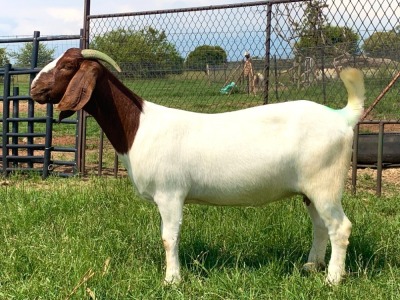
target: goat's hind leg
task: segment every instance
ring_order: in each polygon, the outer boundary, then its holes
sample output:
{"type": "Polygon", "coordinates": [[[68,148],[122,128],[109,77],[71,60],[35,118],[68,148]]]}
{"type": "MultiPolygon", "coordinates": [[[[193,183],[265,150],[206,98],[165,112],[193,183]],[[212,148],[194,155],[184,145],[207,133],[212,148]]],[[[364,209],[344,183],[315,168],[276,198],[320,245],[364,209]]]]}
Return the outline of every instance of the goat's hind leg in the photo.
{"type": "MultiPolygon", "coordinates": [[[[332,252],[328,267],[327,283],[335,285],[339,283],[345,274],[345,263],[347,247],[350,241],[348,241],[351,231],[351,223],[344,213],[342,206],[339,199],[334,199],[327,197],[322,198],[317,198],[315,201],[311,200],[314,208],[310,205],[310,214],[318,214],[319,218],[315,216],[314,217],[318,224],[319,220],[321,220],[325,226],[331,243],[332,252]]],[[[311,250],[310,255],[313,260],[313,255],[322,255],[322,247],[319,251],[315,250],[311,250]]],[[[318,246],[322,246],[322,239],[315,243],[318,246]]],[[[318,225],[320,234],[322,234],[322,229],[321,224],[318,225]]]]}
{"type": "Polygon", "coordinates": [[[313,203],[305,196],[304,202],[306,203],[307,209],[312,221],[313,227],[313,237],[312,246],[309,254],[307,263],[303,266],[303,270],[308,272],[312,272],[317,271],[326,267],[325,261],[325,257],[328,239],[328,231],[323,221],[319,215],[313,203]]]}

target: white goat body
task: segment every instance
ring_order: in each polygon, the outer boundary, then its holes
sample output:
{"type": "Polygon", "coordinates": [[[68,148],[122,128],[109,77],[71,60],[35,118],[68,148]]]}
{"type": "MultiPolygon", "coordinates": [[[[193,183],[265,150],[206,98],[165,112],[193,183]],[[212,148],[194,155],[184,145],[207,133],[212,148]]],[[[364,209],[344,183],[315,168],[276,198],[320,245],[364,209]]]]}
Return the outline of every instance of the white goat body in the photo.
{"type": "MultiPolygon", "coordinates": [[[[128,154],[121,155],[131,178],[141,195],[149,199],[154,199],[155,194],[161,190],[179,192],[185,195],[185,202],[202,203],[217,205],[261,205],[295,193],[303,193],[311,175],[328,168],[343,170],[343,164],[347,165],[349,157],[342,157],[343,147],[349,154],[353,131],[343,116],[344,112],[330,110],[323,106],[309,101],[296,101],[257,107],[233,112],[209,115],[189,112],[168,108],[145,101],[139,127],[132,147],[128,154]],[[332,161],[333,152],[338,159],[332,161]],[[324,153],[332,153],[328,157],[324,153]]],[[[331,178],[320,178],[321,181],[327,180],[331,183],[331,178]]]]}
{"type": "Polygon", "coordinates": [[[142,197],[156,203],[162,218],[162,237],[166,253],[166,282],[173,283],[180,281],[180,270],[178,256],[178,245],[184,203],[223,205],[257,206],[295,194],[303,194],[306,198],[307,207],[313,223],[313,242],[306,267],[313,268],[324,264],[327,242],[329,238],[333,247],[326,280],[333,284],[339,283],[345,271],[345,256],[352,225],[343,212],[341,198],[352,151],[353,127],[363,111],[364,89],[362,73],[354,69],[346,69],[340,74],[348,92],[348,105],[339,111],[311,102],[303,100],[263,106],[232,112],[217,114],[201,114],[163,107],[143,100],[125,87],[99,63],[83,59],[79,49],[70,49],[58,60],[45,67],[34,80],[31,91],[32,98],[41,103],[57,103],[64,116],[82,108],[94,116],[118,152],[134,184],[142,197]],[[80,60],[75,71],[68,68],[57,81],[52,78],[74,59],[80,60]],[[111,115],[118,116],[119,119],[112,119],[111,115]]]}

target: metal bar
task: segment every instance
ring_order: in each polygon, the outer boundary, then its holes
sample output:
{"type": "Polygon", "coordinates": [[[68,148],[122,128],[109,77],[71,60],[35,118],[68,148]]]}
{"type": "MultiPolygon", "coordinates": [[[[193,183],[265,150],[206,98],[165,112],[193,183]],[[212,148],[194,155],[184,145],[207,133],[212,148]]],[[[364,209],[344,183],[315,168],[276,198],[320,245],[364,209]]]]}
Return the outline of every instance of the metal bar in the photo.
{"type": "MultiPolygon", "coordinates": [[[[15,95],[7,97],[10,99],[8,100],[27,100],[31,99],[31,97],[22,95],[16,95],[14,96],[15,95]]],[[[3,100],[3,97],[0,97],[0,100],[3,100]]],[[[8,73],[11,75],[13,75],[15,75],[11,73],[13,72],[8,73]]]]}
{"type": "MultiPolygon", "coordinates": [[[[83,161],[83,157],[85,154],[85,147],[84,149],[85,142],[84,140],[85,136],[84,132],[85,132],[86,119],[85,118],[85,112],[82,110],[77,113],[76,141],[76,152],[75,156],[76,166],[76,171],[81,174],[85,173],[84,172],[84,167],[82,163],[83,161]]],[[[84,29],[80,29],[80,37],[81,35],[80,44],[80,48],[83,49],[85,44],[85,29],[83,28],[84,29]]],[[[85,15],[84,20],[86,20],[86,14],[88,13],[85,6],[85,15]]]]}
{"type": "Polygon", "coordinates": [[[243,3],[220,5],[212,5],[208,6],[194,7],[178,9],[155,10],[153,11],[132,12],[124,13],[106,14],[92,15],[88,15],[89,19],[114,18],[122,17],[141,16],[145,15],[168,14],[179,13],[200,11],[230,9],[235,8],[256,6],[269,5],[281,4],[288,3],[303,2],[306,0],[270,0],[268,1],[244,2],[243,3]]]}
{"type": "Polygon", "coordinates": [[[45,142],[44,160],[43,163],[43,172],[42,177],[44,178],[48,177],[49,173],[49,167],[51,163],[52,138],[53,122],[53,105],[51,104],[47,104],[46,111],[46,128],[45,135],[46,133],[45,142]]]}
{"type": "Polygon", "coordinates": [[[23,122],[34,121],[32,122],[42,123],[46,121],[46,118],[44,117],[37,117],[27,118],[11,117],[13,118],[8,118],[8,121],[11,122],[16,123],[23,122]]]}
{"type": "Polygon", "coordinates": [[[54,147],[53,145],[52,150],[54,152],[77,152],[76,149],[77,148],[67,147],[54,147]]]}
{"type": "Polygon", "coordinates": [[[23,149],[32,148],[36,150],[43,150],[45,149],[45,145],[44,144],[24,145],[26,144],[7,144],[7,148],[12,149],[23,149]]]}
{"type": "Polygon", "coordinates": [[[71,166],[75,166],[76,162],[75,164],[75,161],[66,161],[58,160],[54,160],[52,163],[52,165],[71,166]]]}
{"type": "Polygon", "coordinates": [[[358,142],[359,128],[359,124],[357,124],[354,129],[353,147],[352,160],[352,194],[356,194],[357,175],[358,155],[358,142]]]}
{"type": "Polygon", "coordinates": [[[42,171],[41,169],[35,168],[7,168],[6,171],[7,173],[14,172],[26,173],[29,172],[36,172],[41,173],[42,171]]]}
{"type": "MultiPolygon", "coordinates": [[[[34,31],[33,38],[32,52],[31,63],[31,69],[32,69],[36,68],[38,63],[39,43],[38,39],[40,36],[40,32],[38,31],[34,31]]],[[[33,100],[28,100],[28,117],[33,118],[34,116],[34,105],[33,100]]],[[[27,129],[28,133],[33,133],[34,131],[34,122],[30,122],[28,121],[27,125],[27,129]]],[[[34,153],[33,149],[28,148],[28,156],[32,156],[35,154],[34,153]]],[[[28,137],[28,144],[34,144],[34,140],[33,137],[28,137]]],[[[30,81],[31,83],[34,78],[34,74],[30,74],[30,81]]],[[[28,166],[29,167],[33,167],[33,163],[29,161],[28,166]]]]}
{"type": "Polygon", "coordinates": [[[89,48],[89,44],[90,28],[90,8],[91,0],[85,0],[84,9],[84,22],[83,27],[84,25],[83,34],[83,43],[80,45],[82,49],[86,49],[89,48]]]}
{"type": "Polygon", "coordinates": [[[270,63],[271,41],[271,34],[272,12],[272,4],[268,2],[267,9],[267,23],[266,27],[265,56],[265,61],[264,72],[265,76],[264,89],[264,104],[268,104],[269,89],[270,75],[270,63]]]}
{"type": "Polygon", "coordinates": [[[23,137],[31,138],[38,137],[43,137],[47,136],[43,133],[13,133],[7,132],[6,135],[8,137],[14,137],[12,136],[23,137]]]}
{"type": "MultiPolygon", "coordinates": [[[[19,101],[17,100],[13,100],[13,111],[12,116],[17,119],[19,116],[19,101]]],[[[17,122],[12,122],[12,131],[13,133],[17,133],[19,130],[19,123],[17,122]]],[[[19,93],[19,87],[14,87],[13,90],[13,96],[17,96],[19,93]]],[[[12,144],[18,145],[18,138],[16,137],[12,137],[12,144]]],[[[12,155],[18,155],[18,148],[12,148],[12,155]]],[[[9,117],[8,122],[10,122],[10,118],[9,117]]],[[[16,165],[13,166],[16,167],[16,165]]]]}
{"type": "MultiPolygon", "coordinates": [[[[46,41],[65,40],[71,40],[78,39],[81,37],[78,35],[53,35],[55,36],[50,36],[38,37],[37,40],[40,41],[46,41]]],[[[0,39],[0,43],[16,43],[29,42],[33,42],[34,40],[35,39],[31,37],[28,37],[24,38],[12,38],[0,39]]]]}
{"type": "Polygon", "coordinates": [[[98,167],[98,175],[101,176],[102,174],[102,167],[103,159],[104,141],[104,134],[102,128],[100,131],[99,152],[99,156],[98,167]]]}
{"type": "Polygon", "coordinates": [[[383,147],[384,127],[384,123],[380,121],[379,126],[378,145],[378,149],[377,168],[377,180],[376,195],[380,197],[381,196],[382,184],[382,180],[383,160],[383,147]]]}
{"type": "Polygon", "coordinates": [[[11,64],[6,64],[5,66],[3,84],[4,82],[3,95],[3,122],[2,127],[3,125],[2,138],[2,152],[3,170],[3,174],[7,176],[8,158],[8,150],[6,145],[8,144],[8,137],[9,121],[8,123],[9,111],[10,107],[9,106],[9,101],[8,97],[10,94],[10,76],[9,72],[11,69],[11,64]]]}
{"type": "Polygon", "coordinates": [[[86,144],[87,128],[86,126],[88,117],[86,112],[84,110],[83,112],[83,116],[84,122],[82,125],[82,151],[81,170],[81,174],[85,174],[86,160],[86,144]]]}
{"type": "Polygon", "coordinates": [[[379,102],[384,96],[391,88],[396,82],[400,77],[400,70],[393,78],[380,94],[377,97],[368,109],[366,110],[361,118],[363,121],[372,110],[379,102]]]}
{"type": "Polygon", "coordinates": [[[80,173],[81,167],[82,144],[82,139],[81,141],[82,135],[82,118],[83,110],[81,110],[77,112],[77,122],[76,127],[75,146],[75,159],[76,165],[75,172],[76,172],[80,173]]]}
{"type": "Polygon", "coordinates": [[[114,164],[114,177],[117,178],[118,174],[118,156],[116,152],[115,151],[114,164]]]}
{"type": "Polygon", "coordinates": [[[279,101],[279,97],[278,84],[278,72],[277,59],[275,54],[274,57],[274,68],[275,84],[275,95],[276,101],[279,101]]]}
{"type": "MultiPolygon", "coordinates": [[[[39,70],[37,69],[18,69],[12,68],[14,69],[10,70],[10,75],[20,75],[31,74],[35,74],[39,72],[39,70]]],[[[0,73],[1,75],[4,69],[2,68],[0,68],[0,73]]]]}
{"type": "Polygon", "coordinates": [[[8,156],[8,160],[10,161],[14,161],[27,162],[42,163],[44,159],[44,157],[42,156],[8,156]]]}

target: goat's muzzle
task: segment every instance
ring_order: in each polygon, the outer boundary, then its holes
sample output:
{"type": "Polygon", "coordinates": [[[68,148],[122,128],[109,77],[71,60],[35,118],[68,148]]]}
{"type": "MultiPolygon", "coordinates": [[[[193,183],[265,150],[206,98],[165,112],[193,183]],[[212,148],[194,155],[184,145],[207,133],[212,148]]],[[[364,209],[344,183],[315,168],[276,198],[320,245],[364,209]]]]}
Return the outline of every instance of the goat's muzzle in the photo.
{"type": "Polygon", "coordinates": [[[34,85],[31,87],[30,94],[32,99],[40,104],[52,103],[53,104],[58,102],[51,98],[49,92],[50,92],[50,88],[41,88],[36,85],[34,85]]]}

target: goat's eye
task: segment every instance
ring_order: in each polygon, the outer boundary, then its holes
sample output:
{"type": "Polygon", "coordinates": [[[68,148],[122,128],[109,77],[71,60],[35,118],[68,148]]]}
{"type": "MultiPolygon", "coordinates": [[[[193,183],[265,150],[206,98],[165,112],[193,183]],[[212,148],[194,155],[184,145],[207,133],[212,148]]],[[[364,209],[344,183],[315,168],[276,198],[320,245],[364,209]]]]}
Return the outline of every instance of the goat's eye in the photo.
{"type": "Polygon", "coordinates": [[[71,70],[75,67],[71,64],[65,64],[63,67],[64,70],[71,70]]]}

